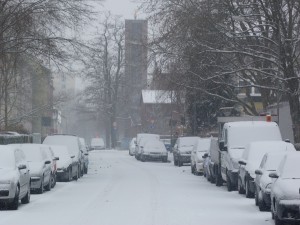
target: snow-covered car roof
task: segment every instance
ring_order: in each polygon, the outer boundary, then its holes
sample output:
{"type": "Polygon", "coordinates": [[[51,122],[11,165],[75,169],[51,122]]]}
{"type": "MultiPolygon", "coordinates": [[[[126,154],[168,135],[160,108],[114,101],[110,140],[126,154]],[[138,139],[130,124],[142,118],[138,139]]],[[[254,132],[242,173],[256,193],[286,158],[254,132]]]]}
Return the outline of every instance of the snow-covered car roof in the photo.
{"type": "Polygon", "coordinates": [[[196,142],[195,146],[196,150],[196,151],[203,152],[203,151],[208,152],[209,149],[211,144],[211,138],[199,138],[196,142]]]}
{"type": "Polygon", "coordinates": [[[20,149],[22,149],[26,157],[26,160],[32,162],[40,162],[44,160],[47,156],[45,151],[42,151],[43,146],[44,147],[46,147],[41,144],[29,144],[25,143],[27,144],[13,144],[14,147],[14,145],[20,147],[20,149]]]}
{"type": "Polygon", "coordinates": [[[228,130],[228,144],[229,142],[231,148],[245,148],[248,143],[255,141],[281,141],[282,139],[280,132],[280,131],[277,124],[273,122],[253,121],[254,122],[245,121],[247,122],[242,121],[244,122],[231,122],[224,125],[225,129],[227,126],[228,130]]]}
{"type": "Polygon", "coordinates": [[[79,140],[77,136],[65,135],[54,135],[52,136],[47,136],[43,142],[43,144],[52,145],[63,145],[67,146],[70,154],[75,154],[75,158],[78,151],[79,153],[79,140]]]}
{"type": "Polygon", "coordinates": [[[194,146],[196,142],[196,141],[200,139],[201,138],[196,136],[192,136],[190,137],[179,137],[178,140],[179,138],[178,142],[180,147],[189,146],[194,146]]]}

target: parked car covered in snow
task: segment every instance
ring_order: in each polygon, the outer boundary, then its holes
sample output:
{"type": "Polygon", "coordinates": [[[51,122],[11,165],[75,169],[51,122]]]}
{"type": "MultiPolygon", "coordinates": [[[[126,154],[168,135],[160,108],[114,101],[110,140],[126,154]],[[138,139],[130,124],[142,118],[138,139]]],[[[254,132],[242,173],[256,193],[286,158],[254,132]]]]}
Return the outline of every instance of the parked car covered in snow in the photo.
{"type": "Polygon", "coordinates": [[[22,150],[21,150],[15,146],[5,146],[1,145],[0,148],[0,203],[5,203],[9,209],[17,210],[19,205],[19,199],[24,204],[30,203],[30,181],[29,166],[26,160],[25,155],[22,150]]]}
{"type": "Polygon", "coordinates": [[[67,147],[72,159],[72,167],[71,171],[73,179],[77,180],[80,176],[81,170],[81,165],[83,162],[83,154],[82,154],[80,142],[78,137],[74,135],[56,134],[58,135],[50,135],[48,136],[44,139],[43,144],[52,145],[64,145],[67,147]]]}
{"type": "Polygon", "coordinates": [[[88,170],[89,160],[88,154],[89,156],[88,150],[86,146],[87,146],[85,142],[84,138],[79,138],[81,146],[81,148],[83,156],[83,160],[82,169],[81,173],[83,174],[87,174],[88,170]]]}
{"type": "Polygon", "coordinates": [[[221,178],[218,171],[219,171],[219,167],[218,169],[219,163],[219,152],[218,139],[214,137],[211,137],[210,140],[210,144],[209,149],[207,154],[204,154],[203,159],[204,157],[204,173],[208,181],[209,181],[212,183],[216,182],[217,187],[218,186],[222,185],[220,183],[221,178]]]}
{"type": "Polygon", "coordinates": [[[202,175],[204,172],[204,160],[203,156],[208,153],[210,147],[211,139],[209,138],[198,138],[196,141],[191,153],[191,172],[196,175],[202,175]]]}
{"type": "Polygon", "coordinates": [[[276,225],[283,224],[286,222],[293,222],[295,221],[300,222],[299,212],[300,202],[300,195],[299,191],[300,183],[300,152],[288,152],[283,158],[276,172],[272,172],[268,175],[272,178],[271,197],[271,206],[272,218],[274,218],[276,225]]]}
{"type": "Polygon", "coordinates": [[[67,147],[63,145],[59,146],[60,145],[54,145],[52,146],[51,146],[53,153],[54,151],[55,156],[59,157],[59,159],[57,162],[57,180],[60,181],[71,181],[72,179],[72,159],[67,147]]]}
{"type": "Polygon", "coordinates": [[[285,156],[286,152],[284,151],[285,152],[270,153],[266,153],[263,158],[261,162],[260,167],[256,170],[255,171],[256,176],[255,179],[255,202],[258,206],[261,212],[262,211],[270,210],[271,204],[271,200],[270,196],[272,181],[270,177],[269,176],[270,173],[276,171],[280,163],[284,156],[285,156]]]}
{"type": "Polygon", "coordinates": [[[199,138],[200,137],[179,137],[176,141],[175,146],[177,146],[173,149],[174,165],[177,166],[181,166],[185,163],[190,163],[191,161],[191,153],[196,142],[199,138]]]}
{"type": "Polygon", "coordinates": [[[144,162],[144,161],[149,160],[160,160],[167,163],[168,155],[167,151],[163,142],[159,140],[149,139],[141,147],[141,151],[140,160],[144,162]]]}
{"type": "Polygon", "coordinates": [[[91,145],[90,143],[91,150],[101,150],[105,149],[105,144],[103,138],[92,138],[91,141],[91,145]]]}
{"type": "Polygon", "coordinates": [[[51,161],[51,165],[50,163],[51,169],[51,187],[53,188],[56,184],[56,180],[57,166],[57,162],[59,159],[59,157],[55,156],[54,152],[53,152],[51,147],[44,145],[46,146],[45,151],[46,149],[47,159],[51,161]]]}
{"type": "Polygon", "coordinates": [[[30,169],[31,189],[32,191],[36,191],[41,194],[44,192],[44,188],[49,191],[51,190],[52,186],[51,182],[52,182],[51,178],[52,174],[51,169],[51,162],[48,158],[46,151],[47,147],[41,144],[12,144],[12,146],[15,146],[21,149],[24,153],[30,169]]]}
{"type": "Polygon", "coordinates": [[[130,140],[129,149],[129,154],[130,156],[134,156],[135,154],[136,142],[136,138],[132,138],[131,142],[130,140]]]}
{"type": "Polygon", "coordinates": [[[263,141],[259,142],[252,142],[247,145],[245,150],[239,162],[240,165],[238,173],[238,190],[241,195],[245,193],[247,198],[251,198],[254,197],[255,191],[255,184],[254,180],[256,176],[255,174],[255,170],[258,169],[264,155],[269,152],[278,152],[295,151],[294,147],[291,143],[287,143],[283,141],[263,141]]]}
{"type": "Polygon", "coordinates": [[[236,190],[238,186],[238,172],[240,166],[238,162],[240,159],[248,143],[256,141],[282,141],[281,133],[278,126],[275,122],[255,121],[242,121],[238,122],[231,122],[225,123],[223,127],[221,139],[219,140],[220,156],[220,171],[222,178],[226,183],[228,191],[236,190]]]}
{"type": "Polygon", "coordinates": [[[143,133],[139,133],[138,132],[137,137],[135,152],[135,158],[139,160],[141,155],[141,146],[143,146],[143,142],[144,143],[148,140],[160,140],[160,136],[156,134],[143,133]]]}

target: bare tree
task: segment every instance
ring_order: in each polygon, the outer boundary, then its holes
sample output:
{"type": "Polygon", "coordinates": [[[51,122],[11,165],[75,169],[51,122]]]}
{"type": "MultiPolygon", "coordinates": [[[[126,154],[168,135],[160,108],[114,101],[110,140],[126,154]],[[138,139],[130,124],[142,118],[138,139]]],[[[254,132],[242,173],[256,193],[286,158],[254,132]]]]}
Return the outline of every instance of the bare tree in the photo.
{"type": "Polygon", "coordinates": [[[124,24],[109,14],[107,14],[101,26],[101,30],[97,35],[95,42],[93,43],[94,49],[86,62],[86,77],[90,83],[85,91],[88,103],[92,103],[96,109],[103,113],[106,130],[106,143],[108,147],[116,148],[116,119],[118,115],[120,100],[119,91],[120,93],[121,78],[124,72],[124,24]]]}

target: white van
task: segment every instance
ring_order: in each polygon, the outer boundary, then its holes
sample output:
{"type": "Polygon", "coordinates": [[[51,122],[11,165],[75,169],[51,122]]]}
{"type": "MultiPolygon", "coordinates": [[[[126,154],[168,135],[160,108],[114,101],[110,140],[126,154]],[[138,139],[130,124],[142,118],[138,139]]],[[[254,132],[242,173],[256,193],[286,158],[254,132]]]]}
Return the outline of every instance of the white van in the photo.
{"type": "Polygon", "coordinates": [[[220,172],[223,180],[226,182],[228,191],[236,190],[238,182],[238,174],[239,164],[238,162],[242,155],[244,151],[247,144],[254,141],[282,141],[281,133],[278,126],[276,122],[254,121],[244,121],[240,122],[233,122],[225,123],[223,127],[221,139],[219,140],[220,156],[220,164],[219,168],[222,168],[220,172]]]}

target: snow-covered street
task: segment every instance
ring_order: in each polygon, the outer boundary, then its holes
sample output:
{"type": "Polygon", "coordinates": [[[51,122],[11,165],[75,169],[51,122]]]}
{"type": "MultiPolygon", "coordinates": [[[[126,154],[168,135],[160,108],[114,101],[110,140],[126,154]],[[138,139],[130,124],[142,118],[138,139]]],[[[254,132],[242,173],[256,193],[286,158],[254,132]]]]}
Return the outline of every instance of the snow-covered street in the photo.
{"type": "Polygon", "coordinates": [[[114,225],[181,225],[185,224],[226,225],[268,225],[273,224],[270,212],[259,212],[252,199],[247,199],[236,192],[227,192],[226,187],[218,187],[207,182],[205,177],[191,175],[190,166],[176,167],[172,163],[150,162],[141,162],[128,155],[128,151],[112,151],[92,151],[89,156],[90,162],[88,174],[76,182],[65,183],[61,182],[52,190],[43,194],[32,194],[30,203],[26,205],[21,204],[18,211],[0,210],[0,225],[18,225],[22,224],[39,225],[114,225]]]}

